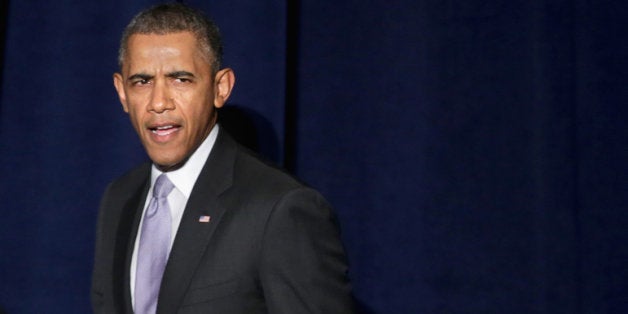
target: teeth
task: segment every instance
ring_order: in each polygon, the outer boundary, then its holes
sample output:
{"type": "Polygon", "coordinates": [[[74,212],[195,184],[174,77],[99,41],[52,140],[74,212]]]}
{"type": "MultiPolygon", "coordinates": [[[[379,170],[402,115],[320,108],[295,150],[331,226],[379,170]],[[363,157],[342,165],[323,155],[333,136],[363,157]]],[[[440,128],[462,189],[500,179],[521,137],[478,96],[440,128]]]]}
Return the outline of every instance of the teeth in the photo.
{"type": "Polygon", "coordinates": [[[154,135],[155,134],[162,136],[165,136],[173,133],[177,131],[177,128],[173,125],[167,125],[163,126],[158,126],[151,129],[151,131],[154,135]]]}

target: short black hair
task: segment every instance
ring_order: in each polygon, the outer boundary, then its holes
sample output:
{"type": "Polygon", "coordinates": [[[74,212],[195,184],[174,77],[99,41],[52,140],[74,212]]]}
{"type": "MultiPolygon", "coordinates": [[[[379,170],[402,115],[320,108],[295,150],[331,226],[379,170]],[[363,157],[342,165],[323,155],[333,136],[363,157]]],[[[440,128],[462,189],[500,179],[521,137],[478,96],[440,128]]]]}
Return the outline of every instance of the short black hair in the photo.
{"type": "Polygon", "coordinates": [[[222,61],[222,51],[223,49],[221,36],[218,28],[215,23],[202,12],[181,3],[169,3],[156,5],[138,13],[125,28],[121,40],[118,55],[118,62],[121,68],[127,52],[129,38],[135,34],[157,34],[161,35],[182,32],[191,32],[196,38],[202,50],[207,53],[208,60],[211,65],[213,73],[217,72],[220,68],[222,61]]]}

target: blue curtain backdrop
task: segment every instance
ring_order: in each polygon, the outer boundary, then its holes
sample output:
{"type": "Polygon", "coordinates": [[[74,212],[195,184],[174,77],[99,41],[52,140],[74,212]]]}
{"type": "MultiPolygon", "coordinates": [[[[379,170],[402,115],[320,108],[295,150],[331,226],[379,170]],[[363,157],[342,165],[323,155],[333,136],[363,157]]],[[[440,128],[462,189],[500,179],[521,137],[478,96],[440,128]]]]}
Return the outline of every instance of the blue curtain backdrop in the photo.
{"type": "MultiPolygon", "coordinates": [[[[214,1],[184,1],[210,12],[222,29],[226,48],[225,64],[236,70],[236,88],[222,119],[267,157],[284,166],[323,193],[337,209],[350,262],[355,297],[362,313],[628,313],[628,87],[628,44],[625,29],[628,5],[620,1],[550,0],[481,1],[477,0],[266,1],[250,0],[214,1]]],[[[106,183],[146,158],[114,92],[111,76],[116,69],[116,51],[121,30],[134,13],[156,1],[3,1],[0,6],[2,62],[0,100],[0,309],[10,313],[89,313],[88,297],[97,204],[106,183]]]]}

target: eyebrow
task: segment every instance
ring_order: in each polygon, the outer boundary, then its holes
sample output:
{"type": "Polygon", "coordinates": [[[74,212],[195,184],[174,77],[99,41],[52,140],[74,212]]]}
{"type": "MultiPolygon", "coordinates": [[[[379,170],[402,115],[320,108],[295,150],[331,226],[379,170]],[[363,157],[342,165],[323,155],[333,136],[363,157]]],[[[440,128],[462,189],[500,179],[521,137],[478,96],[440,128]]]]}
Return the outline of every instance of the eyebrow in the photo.
{"type": "Polygon", "coordinates": [[[195,75],[190,72],[184,71],[174,71],[166,74],[166,77],[172,78],[185,77],[195,77],[195,75]]]}
{"type": "Polygon", "coordinates": [[[155,76],[143,73],[137,73],[139,74],[135,74],[128,77],[127,80],[131,81],[139,79],[144,80],[148,80],[153,78],[155,76]]]}
{"type": "MultiPolygon", "coordinates": [[[[194,77],[196,76],[192,73],[187,71],[174,71],[166,74],[166,77],[172,78],[189,77],[194,77]]],[[[151,75],[144,73],[138,73],[133,75],[129,76],[127,80],[131,81],[138,80],[149,80],[155,77],[153,76],[155,75],[151,75]]]]}

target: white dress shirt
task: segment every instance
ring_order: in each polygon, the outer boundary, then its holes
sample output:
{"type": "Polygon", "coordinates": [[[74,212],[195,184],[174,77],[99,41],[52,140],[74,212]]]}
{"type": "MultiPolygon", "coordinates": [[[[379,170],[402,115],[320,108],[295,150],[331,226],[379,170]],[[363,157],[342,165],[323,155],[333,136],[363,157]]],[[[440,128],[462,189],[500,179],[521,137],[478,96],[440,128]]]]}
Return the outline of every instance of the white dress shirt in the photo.
{"type": "MultiPolygon", "coordinates": [[[[170,193],[167,198],[171,213],[171,233],[170,248],[171,250],[186,205],[196,181],[213,147],[217,137],[219,126],[215,125],[210,133],[182,167],[176,170],[167,173],[168,179],[172,182],[175,187],[170,193]]],[[[162,172],[153,164],[151,171],[151,185],[146,198],[142,215],[136,238],[132,257],[130,273],[130,286],[132,303],[134,308],[134,296],[137,261],[137,252],[139,244],[142,224],[145,212],[151,199],[154,184],[157,178],[162,172]]]]}

